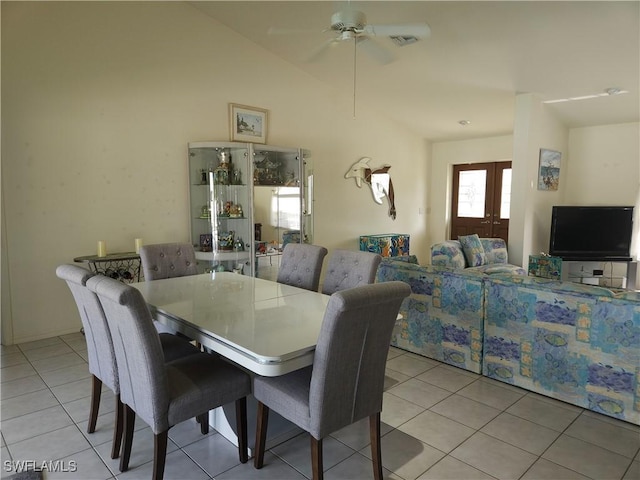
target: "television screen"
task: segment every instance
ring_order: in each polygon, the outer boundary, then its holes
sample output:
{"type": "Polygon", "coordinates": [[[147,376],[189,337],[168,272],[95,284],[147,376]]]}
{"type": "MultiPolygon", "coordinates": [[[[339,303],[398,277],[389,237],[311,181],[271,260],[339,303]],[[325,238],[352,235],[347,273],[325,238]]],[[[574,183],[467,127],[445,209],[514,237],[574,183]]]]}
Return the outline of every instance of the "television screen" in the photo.
{"type": "Polygon", "coordinates": [[[633,223],[633,207],[601,206],[554,206],[552,212],[552,218],[549,255],[561,257],[565,260],[584,260],[601,261],[608,260],[631,261],[630,251],[633,223]]]}

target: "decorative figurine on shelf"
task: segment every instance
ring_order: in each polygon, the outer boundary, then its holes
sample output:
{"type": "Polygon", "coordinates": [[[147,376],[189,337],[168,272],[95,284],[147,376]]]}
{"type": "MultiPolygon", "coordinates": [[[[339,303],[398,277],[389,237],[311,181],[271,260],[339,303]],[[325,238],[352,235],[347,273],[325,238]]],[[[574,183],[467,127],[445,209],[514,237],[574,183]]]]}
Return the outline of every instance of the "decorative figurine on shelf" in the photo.
{"type": "Polygon", "coordinates": [[[200,250],[203,252],[211,252],[212,250],[212,234],[201,234],[200,237],[200,250]]]}
{"type": "Polygon", "coordinates": [[[237,168],[233,170],[233,174],[232,176],[234,185],[242,185],[242,171],[237,168]]]}
{"type": "Polygon", "coordinates": [[[215,169],[214,174],[214,181],[216,184],[229,185],[230,158],[230,154],[222,149],[218,154],[219,162],[220,160],[219,166],[215,169]]]}
{"type": "Polygon", "coordinates": [[[287,179],[285,182],[285,186],[293,187],[298,186],[299,186],[299,182],[295,177],[295,173],[296,172],[292,171],[287,174],[287,179]]]}
{"type": "Polygon", "coordinates": [[[200,174],[201,172],[201,183],[202,185],[206,185],[208,182],[208,170],[206,169],[201,169],[200,174]]]}
{"type": "Polygon", "coordinates": [[[218,233],[218,249],[222,251],[232,251],[234,247],[234,231],[222,231],[218,233]]]}
{"type": "Polygon", "coordinates": [[[232,204],[230,207],[230,211],[229,216],[233,218],[240,218],[243,216],[243,212],[242,207],[238,204],[232,204]]]}
{"type": "Polygon", "coordinates": [[[201,207],[201,213],[200,218],[207,219],[211,217],[211,210],[209,205],[205,205],[201,207]]]}
{"type": "Polygon", "coordinates": [[[238,263],[233,269],[233,273],[239,274],[243,274],[243,272],[244,264],[240,263],[238,263]]]}
{"type": "Polygon", "coordinates": [[[234,251],[244,251],[244,243],[242,239],[242,238],[239,237],[235,242],[234,245],[234,251]]]}

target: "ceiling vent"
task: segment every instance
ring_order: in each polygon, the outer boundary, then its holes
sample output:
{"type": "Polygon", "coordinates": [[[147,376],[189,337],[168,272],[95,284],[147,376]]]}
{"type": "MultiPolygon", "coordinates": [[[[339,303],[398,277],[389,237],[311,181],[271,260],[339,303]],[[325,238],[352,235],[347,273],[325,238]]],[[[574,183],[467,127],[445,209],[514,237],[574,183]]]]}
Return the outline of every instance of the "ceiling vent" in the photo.
{"type": "Polygon", "coordinates": [[[419,40],[417,37],[413,36],[390,36],[389,38],[398,46],[400,47],[408,45],[415,43],[419,40]]]}

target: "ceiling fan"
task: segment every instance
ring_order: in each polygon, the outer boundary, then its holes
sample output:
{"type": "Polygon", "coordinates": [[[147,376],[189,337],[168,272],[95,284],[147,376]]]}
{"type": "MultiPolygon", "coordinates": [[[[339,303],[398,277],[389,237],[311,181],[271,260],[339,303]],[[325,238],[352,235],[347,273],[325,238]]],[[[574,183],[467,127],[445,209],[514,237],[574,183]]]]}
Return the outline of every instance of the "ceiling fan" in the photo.
{"type": "MultiPolygon", "coordinates": [[[[349,9],[345,9],[332,13],[330,27],[322,32],[335,32],[334,36],[321,45],[308,56],[307,61],[317,61],[335,44],[351,42],[356,47],[361,49],[381,64],[388,64],[394,60],[395,56],[392,52],[370,39],[374,37],[389,37],[399,45],[409,44],[423,38],[427,38],[430,34],[430,28],[426,23],[400,24],[389,24],[377,25],[367,24],[366,15],[360,11],[349,9]]],[[[272,28],[268,29],[270,34],[293,33],[300,33],[300,29],[272,28]]],[[[310,30],[303,30],[305,34],[310,30]]]]}

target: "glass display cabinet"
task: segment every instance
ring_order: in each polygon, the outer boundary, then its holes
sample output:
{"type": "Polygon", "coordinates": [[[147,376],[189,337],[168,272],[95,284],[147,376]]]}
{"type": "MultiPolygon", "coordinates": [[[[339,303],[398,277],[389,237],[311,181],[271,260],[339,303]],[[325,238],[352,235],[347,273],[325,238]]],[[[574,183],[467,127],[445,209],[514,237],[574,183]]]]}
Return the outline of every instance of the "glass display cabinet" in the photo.
{"type": "Polygon", "coordinates": [[[313,234],[312,208],[313,198],[313,173],[308,151],[299,149],[231,142],[196,142],[189,145],[190,219],[192,241],[201,271],[229,271],[271,279],[276,274],[282,249],[289,242],[312,242],[313,234]]]}

